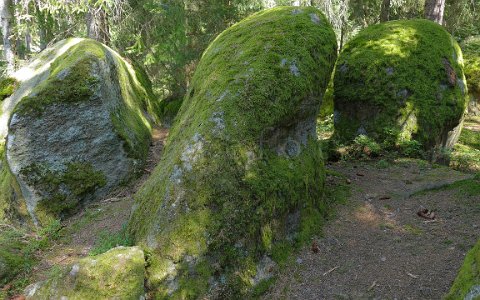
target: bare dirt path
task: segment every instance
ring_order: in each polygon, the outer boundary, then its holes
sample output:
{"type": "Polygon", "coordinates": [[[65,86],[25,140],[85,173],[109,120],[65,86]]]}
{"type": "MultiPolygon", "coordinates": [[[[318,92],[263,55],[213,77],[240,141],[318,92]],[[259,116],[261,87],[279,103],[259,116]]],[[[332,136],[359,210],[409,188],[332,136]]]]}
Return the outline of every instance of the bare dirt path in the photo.
{"type": "Polygon", "coordinates": [[[327,181],[333,184],[338,180],[351,182],[352,193],[348,204],[338,207],[336,217],[323,228],[324,235],[311,243],[318,243],[318,253],[312,252],[310,244],[299,252],[291,264],[281,271],[281,275],[264,299],[441,299],[449,289],[466,254],[480,236],[480,194],[477,189],[480,181],[460,182],[473,175],[464,174],[445,167],[432,167],[424,162],[404,160],[381,166],[377,163],[335,163],[328,168],[345,176],[332,177],[327,181]],[[424,208],[435,212],[435,221],[418,217],[417,212],[424,208]],[[453,186],[440,188],[456,181],[453,186]]]}
{"type": "Polygon", "coordinates": [[[54,266],[60,266],[70,264],[82,257],[87,256],[94,245],[102,234],[114,234],[122,230],[128,220],[133,202],[133,196],[150,174],[157,164],[161,157],[166,139],[168,135],[168,129],[162,128],[154,128],[152,134],[152,140],[147,159],[142,176],[137,179],[126,187],[120,188],[106,197],[101,201],[90,203],[78,213],[62,223],[61,238],[46,251],[43,251],[40,255],[40,263],[33,269],[31,281],[39,281],[46,278],[50,269],[54,266]]]}

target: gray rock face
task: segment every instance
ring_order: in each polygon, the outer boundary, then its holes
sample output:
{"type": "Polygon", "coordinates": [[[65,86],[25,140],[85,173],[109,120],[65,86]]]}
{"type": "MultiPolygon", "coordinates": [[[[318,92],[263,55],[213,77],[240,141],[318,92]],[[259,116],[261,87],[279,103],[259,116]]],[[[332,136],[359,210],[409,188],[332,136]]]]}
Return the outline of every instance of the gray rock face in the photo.
{"type": "Polygon", "coordinates": [[[47,76],[43,75],[43,81],[38,82],[16,105],[9,120],[6,147],[7,161],[11,172],[18,183],[28,211],[35,224],[48,223],[51,218],[60,218],[82,203],[105,195],[121,183],[130,179],[142,164],[148,149],[151,125],[151,119],[147,112],[149,99],[144,87],[139,83],[131,67],[113,51],[99,43],[89,40],[80,40],[75,43],[62,55],[54,60],[47,76]]]}
{"type": "Polygon", "coordinates": [[[473,300],[478,299],[479,296],[480,298],[480,285],[476,285],[472,287],[469,292],[465,297],[464,300],[473,300]]]}

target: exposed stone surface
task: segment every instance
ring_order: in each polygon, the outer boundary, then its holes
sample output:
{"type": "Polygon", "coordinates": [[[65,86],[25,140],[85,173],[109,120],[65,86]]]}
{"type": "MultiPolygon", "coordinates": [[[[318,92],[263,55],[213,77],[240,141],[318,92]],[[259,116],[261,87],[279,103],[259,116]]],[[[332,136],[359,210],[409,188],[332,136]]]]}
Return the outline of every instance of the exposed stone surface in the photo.
{"type": "Polygon", "coordinates": [[[29,214],[35,224],[47,224],[51,219],[64,216],[83,202],[103,196],[123,182],[129,180],[141,166],[148,150],[152,122],[155,118],[154,105],[147,88],[141,84],[134,69],[111,49],[93,40],[81,39],[70,39],[58,43],[25,68],[16,73],[21,83],[16,92],[3,103],[4,112],[0,119],[0,132],[6,139],[6,155],[8,166],[5,176],[10,176],[11,184],[6,184],[3,189],[16,186],[12,196],[7,201],[23,198],[29,214]],[[29,70],[34,72],[35,76],[21,77],[29,70]],[[8,127],[3,123],[10,116],[8,127]]]}
{"type": "Polygon", "coordinates": [[[467,95],[461,50],[453,38],[439,25],[427,20],[404,20],[383,23],[366,28],[356,36],[346,45],[339,58],[334,80],[335,132],[335,137],[342,143],[350,143],[357,135],[364,134],[380,143],[393,139],[398,144],[414,141],[420,143],[424,150],[440,153],[444,149],[451,149],[458,139],[467,103],[467,95]]]}
{"type": "Polygon", "coordinates": [[[144,252],[137,247],[118,247],[112,249],[105,253],[92,257],[82,259],[77,263],[62,271],[53,275],[45,281],[30,285],[25,291],[26,299],[44,300],[57,299],[81,300],[88,299],[127,299],[138,300],[143,298],[144,293],[145,265],[144,252]]]}
{"type": "Polygon", "coordinates": [[[336,41],[334,32],[321,12],[313,8],[282,7],[259,12],[233,26],[218,36],[205,52],[197,68],[186,97],[172,127],[162,160],[149,179],[136,195],[136,207],[128,227],[138,243],[152,254],[147,272],[153,296],[159,298],[244,298],[272,276],[275,260],[285,256],[294,244],[305,240],[317,221],[321,220],[324,171],[322,154],[316,136],[316,118],[336,57],[336,41]],[[287,216],[296,212],[298,217],[297,231],[288,235],[287,216]]]}

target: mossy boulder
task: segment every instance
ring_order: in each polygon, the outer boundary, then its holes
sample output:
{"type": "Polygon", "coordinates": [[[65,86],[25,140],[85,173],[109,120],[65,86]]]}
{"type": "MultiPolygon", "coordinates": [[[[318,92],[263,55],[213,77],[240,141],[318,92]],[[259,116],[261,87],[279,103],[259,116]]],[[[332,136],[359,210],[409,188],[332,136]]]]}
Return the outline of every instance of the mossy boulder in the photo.
{"type": "Polygon", "coordinates": [[[423,150],[431,152],[434,157],[444,149],[452,148],[459,136],[467,102],[467,87],[463,71],[462,53],[457,43],[447,31],[439,25],[428,20],[403,20],[388,22],[368,27],[348,42],[339,57],[334,77],[334,106],[335,138],[341,143],[351,143],[358,135],[364,135],[381,144],[392,142],[397,145],[414,141],[422,145],[423,150]]]}
{"type": "Polygon", "coordinates": [[[458,299],[463,299],[474,300],[480,298],[480,239],[475,246],[467,253],[464,263],[461,268],[458,275],[453,284],[448,294],[445,299],[451,300],[458,299]]]}
{"type": "Polygon", "coordinates": [[[64,270],[60,269],[52,274],[47,280],[28,286],[25,292],[26,299],[44,300],[51,299],[67,299],[71,300],[98,299],[127,299],[135,300],[142,299],[144,295],[145,263],[144,253],[139,247],[117,247],[97,256],[84,258],[77,263],[64,270]]]}
{"type": "Polygon", "coordinates": [[[98,42],[86,39],[69,39],[60,42],[44,52],[28,66],[14,74],[20,84],[12,96],[3,101],[3,113],[0,119],[0,138],[6,138],[6,161],[1,165],[9,168],[2,174],[8,177],[1,187],[0,194],[8,194],[0,203],[6,203],[21,198],[35,224],[46,224],[55,218],[63,217],[82,203],[103,196],[140,170],[148,151],[152,125],[155,121],[155,104],[148,89],[137,77],[135,70],[114,51],[98,42]]]}
{"type": "Polygon", "coordinates": [[[464,54],[465,64],[465,74],[468,86],[470,99],[469,100],[469,114],[477,116],[480,116],[480,36],[475,36],[466,39],[462,44],[462,49],[464,54]]]}
{"type": "Polygon", "coordinates": [[[325,204],[322,200],[324,177],[323,159],[319,143],[316,138],[316,118],[336,57],[336,39],[332,28],[321,12],[313,8],[279,7],[254,14],[226,30],[215,39],[203,54],[183,103],[171,129],[162,159],[150,177],[136,195],[135,209],[128,226],[137,243],[151,254],[147,270],[148,284],[155,298],[243,298],[255,288],[262,287],[272,276],[278,259],[293,245],[304,241],[321,219],[325,204]]]}

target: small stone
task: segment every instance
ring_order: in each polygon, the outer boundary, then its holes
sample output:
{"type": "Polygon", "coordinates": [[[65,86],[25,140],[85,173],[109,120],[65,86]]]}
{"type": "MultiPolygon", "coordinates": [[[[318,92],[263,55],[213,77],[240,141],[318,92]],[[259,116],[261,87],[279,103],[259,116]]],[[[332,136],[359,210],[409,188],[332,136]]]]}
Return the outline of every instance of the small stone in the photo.
{"type": "Polygon", "coordinates": [[[383,262],[387,261],[386,260],[386,257],[384,256],[382,256],[380,260],[383,262]]]}
{"type": "Polygon", "coordinates": [[[347,184],[351,184],[351,180],[347,178],[346,181],[347,184]]]}
{"type": "Polygon", "coordinates": [[[303,262],[304,261],[300,258],[297,258],[296,261],[297,264],[302,264],[303,262]]]}

